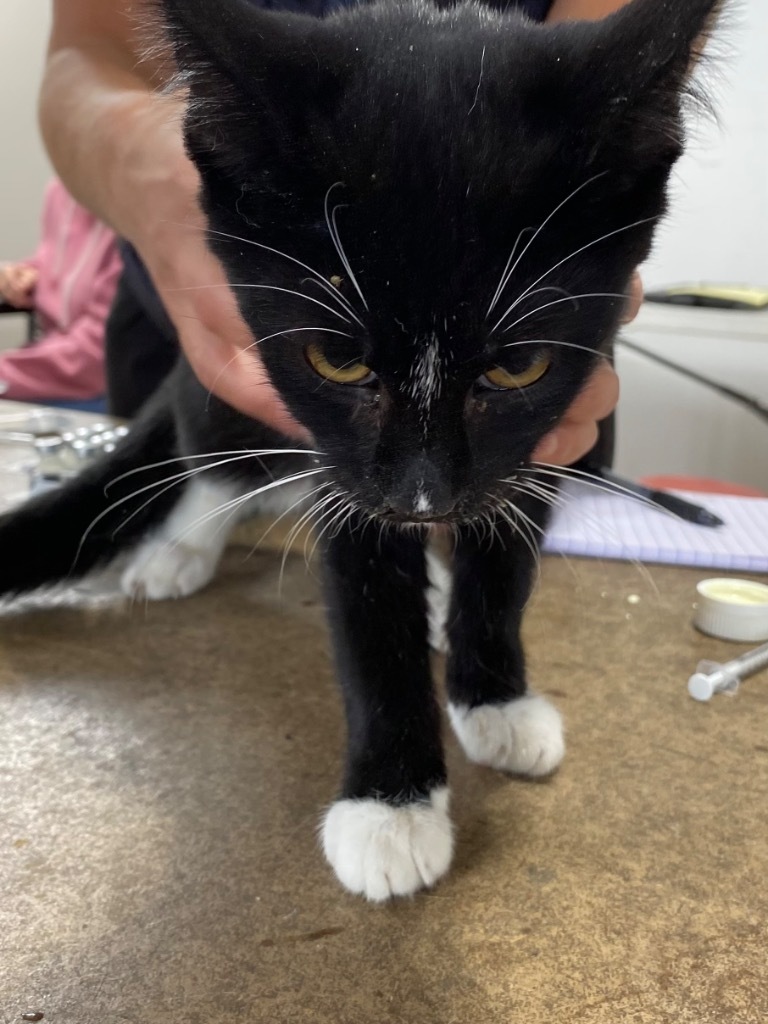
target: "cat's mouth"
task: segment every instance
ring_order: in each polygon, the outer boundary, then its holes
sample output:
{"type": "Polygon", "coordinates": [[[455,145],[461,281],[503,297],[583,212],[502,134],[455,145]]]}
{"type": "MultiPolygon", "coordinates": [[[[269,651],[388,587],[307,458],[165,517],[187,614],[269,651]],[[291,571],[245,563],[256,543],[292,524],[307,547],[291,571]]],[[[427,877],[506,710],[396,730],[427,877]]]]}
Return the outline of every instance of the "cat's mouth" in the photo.
{"type": "Polygon", "coordinates": [[[376,519],[394,525],[410,527],[444,527],[465,525],[481,520],[488,511],[479,509],[471,510],[456,508],[443,514],[421,513],[410,511],[383,510],[376,513],[376,519]]]}
{"type": "Polygon", "coordinates": [[[465,520],[464,518],[455,514],[449,514],[440,516],[412,513],[404,514],[391,512],[393,513],[379,513],[378,518],[386,522],[403,526],[422,526],[424,527],[446,525],[454,525],[465,520]]]}

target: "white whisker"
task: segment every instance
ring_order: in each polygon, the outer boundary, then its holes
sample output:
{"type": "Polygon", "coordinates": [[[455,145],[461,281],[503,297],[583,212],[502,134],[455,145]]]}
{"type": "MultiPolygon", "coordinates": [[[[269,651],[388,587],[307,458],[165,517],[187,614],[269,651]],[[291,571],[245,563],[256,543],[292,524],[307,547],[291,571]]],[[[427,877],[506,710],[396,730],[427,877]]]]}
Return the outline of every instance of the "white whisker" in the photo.
{"type": "Polygon", "coordinates": [[[583,484],[610,494],[618,494],[647,507],[651,507],[664,514],[676,519],[682,518],[669,510],[617,483],[603,480],[588,472],[571,467],[567,467],[558,471],[558,467],[553,464],[532,462],[530,469],[521,469],[516,472],[539,473],[583,484]]]}
{"type": "Polygon", "coordinates": [[[484,72],[484,66],[486,50],[485,44],[482,49],[481,58],[480,69],[478,81],[472,104],[468,111],[467,116],[471,115],[477,105],[484,72]]]}
{"type": "Polygon", "coordinates": [[[315,284],[320,286],[330,295],[342,302],[343,307],[358,324],[364,330],[364,326],[350,302],[332,285],[324,280],[320,280],[315,278],[304,278],[301,283],[315,284]]]}
{"type": "MultiPolygon", "coordinates": [[[[153,494],[116,527],[112,534],[113,541],[118,533],[122,529],[144,510],[147,506],[177,485],[185,482],[193,477],[202,473],[215,466],[195,467],[169,478],[167,477],[132,493],[110,507],[109,511],[118,505],[142,493],[155,487],[162,487],[153,494]]],[[[214,465],[221,465],[236,461],[238,459],[229,459],[214,465]]],[[[91,525],[95,525],[100,516],[91,525]]],[[[87,531],[83,538],[87,536],[87,531]]]]}
{"type": "Polygon", "coordinates": [[[352,270],[341,242],[336,221],[336,212],[340,207],[338,206],[334,207],[329,216],[329,201],[330,195],[334,188],[344,183],[336,181],[327,191],[324,202],[324,209],[326,221],[334,245],[341,261],[366,310],[368,310],[368,305],[360,288],[356,278],[352,270]]]}
{"type": "MultiPolygon", "coordinates": [[[[610,493],[617,494],[677,518],[673,513],[616,484],[599,480],[591,474],[569,467],[564,471],[546,464],[534,463],[531,470],[521,470],[517,472],[541,473],[560,479],[580,482],[587,486],[610,493]]],[[[617,534],[610,525],[597,519],[597,517],[577,505],[571,505],[587,522],[591,522],[601,530],[607,530],[615,539],[617,534]]],[[[648,569],[641,561],[633,558],[628,560],[658,597],[659,590],[648,569]]],[[[562,497],[567,501],[567,494],[562,497]]]]}
{"type": "Polygon", "coordinates": [[[291,328],[281,330],[255,340],[243,349],[238,349],[232,357],[221,367],[208,391],[206,402],[206,413],[210,405],[210,401],[217,383],[228,367],[244,353],[256,348],[275,337],[307,331],[317,331],[325,333],[332,333],[346,337],[353,337],[347,332],[334,329],[316,326],[311,327],[291,328]]]}
{"type": "MultiPolygon", "coordinates": [[[[259,547],[274,528],[298,506],[311,498],[319,492],[327,488],[328,484],[324,482],[302,495],[274,519],[260,536],[254,546],[249,553],[249,555],[259,547]]],[[[330,466],[324,466],[323,469],[330,470],[335,467],[330,466]]]]}
{"type": "Polygon", "coordinates": [[[322,285],[328,293],[334,297],[358,322],[362,326],[361,322],[357,317],[354,309],[347,299],[332,286],[318,270],[285,252],[256,241],[213,229],[204,229],[206,233],[257,247],[261,249],[278,255],[308,271],[316,283],[322,285]]]}
{"type": "Polygon", "coordinates": [[[339,492],[335,487],[329,494],[323,495],[308,509],[300,516],[291,529],[284,545],[283,560],[283,564],[293,542],[303,528],[318,512],[327,507],[332,498],[339,492]]]}
{"type": "Polygon", "coordinates": [[[502,348],[522,346],[525,345],[535,345],[537,346],[548,345],[560,347],[567,347],[586,352],[593,357],[598,357],[604,359],[610,358],[604,353],[586,346],[573,343],[550,339],[537,339],[535,340],[519,340],[508,343],[502,346],[502,348]]]}
{"type": "Polygon", "coordinates": [[[306,565],[311,562],[318,547],[325,533],[329,528],[345,506],[349,499],[346,493],[337,491],[338,499],[334,504],[326,508],[313,524],[313,529],[315,533],[315,537],[313,545],[307,558],[306,543],[304,552],[306,565]],[[329,518],[325,525],[320,528],[323,520],[329,518]]]}
{"type": "Polygon", "coordinates": [[[346,524],[356,513],[356,507],[350,503],[346,515],[342,518],[340,518],[333,532],[329,535],[331,539],[335,539],[344,528],[346,524]]]}
{"type": "Polygon", "coordinates": [[[260,289],[277,291],[303,298],[308,301],[320,306],[332,314],[349,323],[348,317],[344,316],[341,311],[337,310],[316,298],[295,290],[273,285],[261,284],[234,284],[229,287],[243,289],[260,289]]]}
{"type": "Polygon", "coordinates": [[[329,495],[322,497],[300,516],[291,529],[284,543],[278,583],[278,594],[282,594],[282,584],[286,562],[292,546],[302,529],[312,518],[317,512],[327,507],[329,501],[339,493],[335,488],[329,495]]]}
{"type": "MultiPolygon", "coordinates": [[[[249,452],[239,454],[233,458],[226,458],[202,467],[195,467],[146,485],[115,501],[92,520],[81,537],[72,565],[76,565],[84,544],[91,532],[100,521],[111,512],[128,501],[156,488],[163,488],[154,494],[120,524],[113,532],[113,536],[153,501],[177,484],[199,473],[244,459],[255,457],[249,452]]],[[[115,483],[132,473],[127,473],[109,483],[115,483]]],[[[166,460],[172,462],[177,460],[166,460]]]]}
{"type": "Polygon", "coordinates": [[[517,493],[526,494],[536,499],[553,508],[561,508],[565,507],[566,503],[559,495],[558,490],[548,491],[542,486],[529,480],[525,482],[516,482],[515,489],[517,493]]]}
{"type": "MultiPolygon", "coordinates": [[[[507,325],[504,329],[505,332],[511,330],[520,323],[543,310],[565,302],[571,302],[578,299],[595,298],[622,298],[626,300],[629,296],[624,293],[584,293],[573,296],[558,299],[539,306],[520,317],[511,324],[507,325]]],[[[492,330],[495,330],[504,318],[502,317],[492,330]]]]}
{"type": "Polygon", "coordinates": [[[161,550],[171,550],[183,541],[186,536],[196,528],[205,524],[214,518],[231,510],[236,511],[240,506],[257,497],[276,488],[314,476],[325,471],[324,468],[314,468],[272,481],[235,498],[228,500],[212,510],[205,513],[186,525],[184,529],[167,543],[161,550]]]}
{"type": "Polygon", "coordinates": [[[329,306],[318,299],[296,290],[274,285],[260,284],[233,283],[231,284],[214,284],[208,285],[186,286],[170,289],[174,291],[186,291],[216,289],[222,288],[268,290],[289,294],[302,298],[323,308],[346,323],[351,321],[339,311],[329,306]]]}
{"type": "Polygon", "coordinates": [[[526,232],[535,230],[531,227],[525,227],[519,233],[516,239],[509,257],[506,263],[498,284],[486,313],[486,318],[490,315],[499,299],[507,282],[507,271],[515,256],[516,251],[522,237],[526,232]]]}
{"type": "MultiPolygon", "coordinates": [[[[565,257],[551,267],[528,286],[508,309],[505,316],[510,312],[531,293],[536,286],[548,276],[567,262],[592,247],[614,236],[642,225],[659,219],[660,215],[643,218],[607,233],[582,246],[565,257]]],[[[492,330],[496,330],[504,318],[500,318],[492,330]]]]}
{"type": "Polygon", "coordinates": [[[521,511],[517,505],[510,501],[503,501],[496,505],[499,512],[508,523],[515,534],[519,536],[530,552],[535,566],[537,575],[536,582],[538,586],[541,576],[540,553],[538,543],[532,531],[532,521],[521,511]],[[514,516],[514,520],[510,518],[510,514],[514,516]]]}
{"type": "MultiPolygon", "coordinates": [[[[512,266],[507,271],[506,269],[487,315],[489,315],[492,309],[523,257],[538,236],[557,213],[574,197],[585,188],[609,172],[604,171],[593,176],[573,190],[564,200],[559,203],[537,229],[524,247],[512,266]]],[[[519,240],[519,235],[515,245],[516,249],[519,240]]]]}
{"type": "Polygon", "coordinates": [[[545,529],[539,525],[525,513],[524,514],[518,505],[508,499],[502,499],[508,507],[512,507],[517,515],[519,515],[528,524],[531,529],[536,531],[542,538],[545,534],[545,529]]]}
{"type": "MultiPolygon", "coordinates": [[[[234,456],[240,458],[258,458],[268,455],[276,455],[295,454],[324,456],[325,453],[309,449],[289,448],[291,449],[242,449],[227,451],[219,451],[189,455],[183,455],[151,464],[146,464],[128,471],[109,481],[105,486],[105,492],[112,486],[133,475],[175,463],[195,460],[234,456]]],[[[206,468],[211,468],[215,465],[225,464],[230,459],[225,459],[222,463],[217,462],[206,468]]]]}
{"type": "MultiPolygon", "coordinates": [[[[570,298],[578,311],[579,306],[578,301],[578,296],[574,296],[564,288],[557,286],[543,286],[528,293],[526,297],[529,298],[534,295],[552,291],[558,292],[565,296],[570,298]]],[[[491,334],[518,303],[516,299],[509,308],[505,311],[491,330],[491,334]]]]}

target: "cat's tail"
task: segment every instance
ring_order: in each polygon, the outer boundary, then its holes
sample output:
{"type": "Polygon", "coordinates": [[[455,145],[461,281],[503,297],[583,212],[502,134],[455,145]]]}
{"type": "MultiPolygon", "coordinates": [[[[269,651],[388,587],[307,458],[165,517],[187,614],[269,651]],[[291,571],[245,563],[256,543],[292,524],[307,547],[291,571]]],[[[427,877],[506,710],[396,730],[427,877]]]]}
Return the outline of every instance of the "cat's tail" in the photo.
{"type": "Polygon", "coordinates": [[[164,483],[184,469],[183,463],[171,461],[177,453],[176,435],[172,411],[167,404],[157,401],[141,416],[111,454],[102,457],[61,488],[40,495],[0,517],[0,596],[14,595],[66,580],[77,580],[95,567],[109,563],[119,552],[137,542],[153,524],[163,519],[178,498],[179,488],[164,483]]]}

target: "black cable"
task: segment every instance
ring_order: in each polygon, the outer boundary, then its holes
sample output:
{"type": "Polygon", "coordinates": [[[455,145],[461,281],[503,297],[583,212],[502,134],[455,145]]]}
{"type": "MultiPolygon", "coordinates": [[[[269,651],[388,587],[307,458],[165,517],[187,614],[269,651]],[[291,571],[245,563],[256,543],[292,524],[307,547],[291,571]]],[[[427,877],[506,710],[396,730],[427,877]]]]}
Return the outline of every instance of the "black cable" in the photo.
{"type": "Polygon", "coordinates": [[[716,392],[741,404],[763,419],[768,421],[768,406],[745,394],[713,380],[653,352],[628,340],[622,336],[618,336],[617,342],[626,348],[711,389],[716,392]]]}

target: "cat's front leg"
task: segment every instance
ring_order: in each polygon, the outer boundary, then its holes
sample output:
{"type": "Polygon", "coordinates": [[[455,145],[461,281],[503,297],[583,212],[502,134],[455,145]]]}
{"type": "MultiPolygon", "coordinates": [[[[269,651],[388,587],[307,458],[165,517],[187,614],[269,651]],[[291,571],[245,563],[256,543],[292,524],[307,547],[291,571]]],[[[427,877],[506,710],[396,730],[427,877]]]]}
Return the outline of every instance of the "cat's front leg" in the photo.
{"type": "Polygon", "coordinates": [[[468,529],[461,528],[455,548],[453,591],[448,623],[450,652],[446,678],[451,724],[467,756],[475,762],[509,772],[538,776],[549,774],[559,765],[564,753],[563,731],[559,711],[543,697],[528,691],[524,655],[520,635],[522,614],[531,589],[537,543],[537,528],[541,529],[546,521],[545,508],[539,501],[527,501],[524,511],[529,523],[519,516],[517,530],[506,522],[497,524],[492,537],[483,537],[468,529]]]}
{"type": "Polygon", "coordinates": [[[453,845],[438,707],[433,688],[428,654],[425,597],[427,583],[422,540],[391,529],[383,532],[354,520],[327,541],[325,554],[326,586],[336,659],[348,725],[348,756],[341,798],[326,812],[322,832],[323,849],[339,880],[350,890],[378,901],[433,885],[449,868],[453,845]]]}

